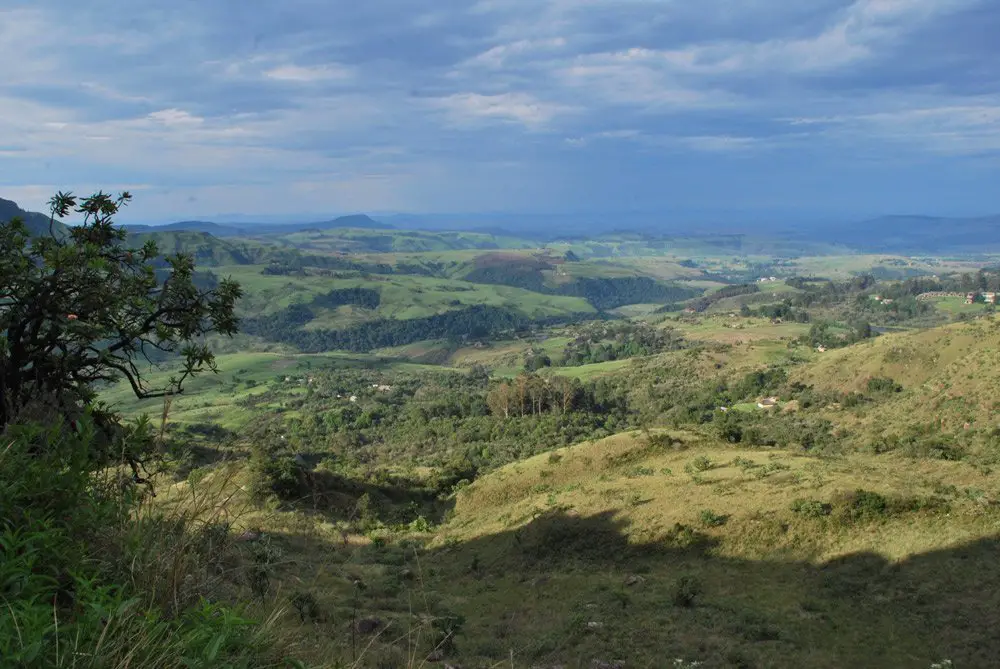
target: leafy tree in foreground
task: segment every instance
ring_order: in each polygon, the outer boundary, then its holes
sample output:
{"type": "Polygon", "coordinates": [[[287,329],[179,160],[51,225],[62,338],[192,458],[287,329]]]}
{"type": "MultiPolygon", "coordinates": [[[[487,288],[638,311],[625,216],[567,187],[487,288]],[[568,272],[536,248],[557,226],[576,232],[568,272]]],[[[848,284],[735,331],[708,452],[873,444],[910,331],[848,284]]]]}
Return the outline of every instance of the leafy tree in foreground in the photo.
{"type": "Polygon", "coordinates": [[[0,222],[0,430],[16,420],[37,418],[37,410],[46,407],[71,415],[95,399],[94,384],[127,380],[138,399],[180,393],[187,378],[206,370],[217,371],[212,351],[198,340],[212,331],[230,336],[238,330],[233,308],[243,292],[236,282],[226,279],[206,291],[195,285],[194,259],[184,253],[161,257],[152,240],[139,249],[126,247],[126,231],[114,225],[113,216],[132,199],[127,191],[116,198],[101,192],[81,200],[70,194],[59,193],[50,200],[50,234],[32,237],[21,221],[0,222]],[[140,367],[165,354],[181,356],[181,370],[161,387],[150,387],[140,367]],[[68,237],[51,234],[57,220],[67,217],[72,211],[83,216],[82,225],[70,228],[68,237]]]}

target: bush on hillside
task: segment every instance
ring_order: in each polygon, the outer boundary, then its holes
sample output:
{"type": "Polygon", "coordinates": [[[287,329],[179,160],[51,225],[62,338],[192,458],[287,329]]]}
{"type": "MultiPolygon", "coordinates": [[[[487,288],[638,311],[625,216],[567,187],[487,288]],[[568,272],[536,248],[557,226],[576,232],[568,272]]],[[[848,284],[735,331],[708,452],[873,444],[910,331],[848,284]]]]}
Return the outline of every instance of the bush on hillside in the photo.
{"type": "Polygon", "coordinates": [[[867,386],[868,391],[875,394],[887,394],[902,392],[902,386],[890,378],[876,377],[868,379],[867,386]]]}
{"type": "MultiPolygon", "coordinates": [[[[82,669],[112,666],[173,667],[262,667],[274,664],[267,635],[238,608],[218,603],[220,581],[208,572],[222,552],[234,549],[225,532],[195,532],[184,517],[138,513],[143,491],[117,467],[100,475],[79,464],[88,462],[93,444],[58,425],[42,426],[18,424],[7,427],[4,450],[0,451],[0,592],[5,610],[0,619],[0,664],[28,669],[71,665],[82,669]]],[[[86,432],[92,434],[92,422],[84,417],[86,432]]]]}
{"type": "Polygon", "coordinates": [[[671,589],[671,601],[676,606],[686,608],[694,607],[697,597],[701,594],[703,589],[701,583],[697,578],[690,576],[681,576],[676,580],[671,589]]]}
{"type": "Polygon", "coordinates": [[[813,499],[806,499],[800,498],[793,501],[791,505],[791,510],[795,513],[808,518],[818,518],[826,516],[830,514],[832,510],[832,505],[813,499]]]}

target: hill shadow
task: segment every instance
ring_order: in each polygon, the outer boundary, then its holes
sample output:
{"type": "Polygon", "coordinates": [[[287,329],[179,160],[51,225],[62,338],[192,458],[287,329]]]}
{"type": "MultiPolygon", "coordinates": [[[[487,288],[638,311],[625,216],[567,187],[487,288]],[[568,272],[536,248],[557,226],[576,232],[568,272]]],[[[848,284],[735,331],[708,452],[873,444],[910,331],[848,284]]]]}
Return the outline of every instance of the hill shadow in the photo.
{"type": "Polygon", "coordinates": [[[590,667],[595,658],[625,662],[622,666],[672,666],[664,657],[703,661],[702,667],[928,667],[947,658],[958,668],[1000,666],[1000,636],[995,633],[1000,614],[1000,537],[994,536],[952,548],[924,553],[894,563],[875,553],[856,553],[820,564],[775,558],[756,560],[726,557],[724,544],[699,529],[676,525],[660,540],[646,541],[612,513],[585,516],[554,510],[539,515],[522,527],[427,551],[420,559],[438,571],[428,587],[446,601],[453,601],[467,619],[463,647],[470,654],[505,657],[509,648],[519,648],[525,666],[590,667]]]}

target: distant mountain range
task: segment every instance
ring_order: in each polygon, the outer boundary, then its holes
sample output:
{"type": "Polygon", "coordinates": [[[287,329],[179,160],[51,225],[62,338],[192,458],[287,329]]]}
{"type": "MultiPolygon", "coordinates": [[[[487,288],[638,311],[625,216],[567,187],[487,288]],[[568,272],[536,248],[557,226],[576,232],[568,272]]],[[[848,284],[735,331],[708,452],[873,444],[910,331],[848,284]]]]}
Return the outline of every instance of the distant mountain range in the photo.
{"type": "Polygon", "coordinates": [[[325,230],[341,228],[380,229],[393,229],[391,225],[377,221],[364,214],[356,214],[318,222],[287,224],[241,223],[229,223],[223,224],[204,221],[184,221],[161,225],[128,225],[124,226],[128,231],[136,233],[167,232],[179,231],[205,232],[218,237],[252,237],[273,234],[285,234],[307,230],[325,230]]]}
{"type": "Polygon", "coordinates": [[[1000,215],[964,218],[938,217],[915,215],[892,215],[862,221],[829,226],[812,226],[794,231],[794,235],[800,239],[842,244],[863,251],[890,253],[995,252],[1000,251],[1000,215]]]}
{"type": "MultiPolygon", "coordinates": [[[[365,214],[355,214],[322,221],[302,223],[220,223],[194,220],[158,225],[125,225],[126,229],[136,234],[183,232],[206,233],[214,237],[262,237],[314,230],[321,231],[342,228],[382,230],[458,230],[488,232],[498,235],[547,240],[562,238],[595,238],[614,230],[630,229],[645,235],[680,235],[699,236],[732,229],[733,225],[684,225],[682,218],[657,223],[655,218],[616,217],[557,215],[420,215],[398,214],[386,216],[390,222],[376,220],[365,214]]],[[[842,245],[858,251],[884,253],[1000,253],[1000,215],[977,217],[937,217],[917,215],[892,215],[857,222],[837,223],[805,223],[796,226],[783,223],[746,224],[738,232],[754,238],[842,245]]],[[[15,202],[0,198],[0,222],[21,216],[32,233],[48,232],[49,217],[43,214],[24,211],[15,202]]],[[[65,232],[66,226],[56,223],[57,232],[65,232]]]]}

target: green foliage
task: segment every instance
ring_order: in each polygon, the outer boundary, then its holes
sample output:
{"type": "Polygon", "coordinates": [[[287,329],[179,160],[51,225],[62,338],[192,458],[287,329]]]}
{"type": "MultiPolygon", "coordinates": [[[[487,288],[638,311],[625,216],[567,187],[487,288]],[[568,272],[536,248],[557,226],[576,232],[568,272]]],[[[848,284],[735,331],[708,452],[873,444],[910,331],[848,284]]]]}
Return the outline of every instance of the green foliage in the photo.
{"type": "Polygon", "coordinates": [[[446,655],[454,653],[457,648],[456,639],[462,632],[465,622],[464,616],[450,612],[446,612],[435,617],[432,621],[432,643],[434,648],[446,655]]]}
{"type": "MultiPolygon", "coordinates": [[[[95,669],[108,666],[249,668],[271,666],[269,641],[240,609],[195,597],[191,603],[165,609],[158,597],[158,586],[140,587],[140,579],[178,579],[166,601],[187,601],[187,594],[179,591],[180,581],[195,574],[169,573],[145,562],[169,549],[161,542],[173,532],[136,530],[132,516],[141,491],[116,475],[104,476],[74,464],[90,460],[92,430],[85,429],[83,438],[56,426],[43,427],[17,424],[8,426],[4,448],[0,453],[0,596],[4,603],[4,615],[0,615],[0,656],[4,666],[34,668],[70,666],[95,669]]],[[[208,527],[197,539],[186,544],[204,556],[220,534],[208,527]]],[[[187,531],[174,523],[182,536],[187,531]]]]}
{"type": "Polygon", "coordinates": [[[313,622],[320,621],[322,617],[319,604],[315,596],[310,592],[298,591],[293,594],[290,600],[291,604],[298,614],[302,623],[308,621],[313,622]]]}
{"type": "Polygon", "coordinates": [[[787,380],[787,372],[779,367],[751,372],[744,376],[742,380],[735,385],[732,390],[733,397],[741,399],[748,398],[755,398],[761,395],[776,392],[787,380]]]}
{"type": "Polygon", "coordinates": [[[657,327],[642,323],[616,322],[594,322],[580,329],[575,339],[565,347],[562,357],[557,363],[561,366],[577,366],[650,355],[684,348],[685,344],[681,335],[671,328],[657,327]]]}
{"type": "Polygon", "coordinates": [[[875,394],[888,394],[901,392],[902,386],[894,381],[890,378],[874,377],[869,379],[866,385],[868,391],[875,394]]]}
{"type": "Polygon", "coordinates": [[[818,518],[830,515],[832,508],[831,504],[824,503],[818,500],[800,498],[793,501],[790,508],[793,512],[808,518],[818,518]]]}
{"type": "Polygon", "coordinates": [[[284,501],[297,501],[306,496],[309,491],[302,468],[297,464],[293,456],[258,443],[252,449],[248,469],[249,480],[248,487],[252,498],[258,503],[262,503],[272,496],[284,501]]]}
{"type": "Polygon", "coordinates": [[[729,517],[726,515],[719,515],[709,509],[705,509],[700,512],[699,519],[703,527],[709,528],[722,526],[727,522],[729,517]]]}
{"type": "Polygon", "coordinates": [[[376,309],[382,300],[379,291],[368,288],[356,287],[355,288],[335,289],[312,299],[312,306],[326,308],[334,308],[345,305],[354,305],[369,309],[376,309]]]}
{"type": "Polygon", "coordinates": [[[478,267],[464,276],[465,280],[480,283],[504,285],[530,290],[537,293],[582,297],[592,304],[599,312],[631,304],[673,302],[696,296],[698,292],[682,285],[662,283],[648,277],[581,277],[557,286],[548,285],[543,271],[552,269],[552,264],[533,258],[504,258],[503,264],[490,264],[478,267]]]}
{"type": "Polygon", "coordinates": [[[494,338],[539,326],[576,319],[575,315],[534,319],[517,311],[494,306],[478,305],[421,318],[401,320],[383,319],[352,326],[342,330],[304,330],[301,326],[313,319],[313,313],[306,305],[294,305],[274,314],[244,319],[240,326],[243,332],[270,340],[289,344],[306,353],[339,350],[363,352],[377,348],[399,346],[430,339],[446,339],[461,341],[494,338]]]}
{"type": "Polygon", "coordinates": [[[709,457],[705,455],[701,455],[685,465],[685,469],[688,473],[709,471],[715,467],[715,465],[709,457]]]}
{"type": "Polygon", "coordinates": [[[366,492],[359,497],[355,507],[354,516],[356,524],[362,532],[368,532],[380,526],[380,512],[377,504],[370,494],[366,492]]]}
{"type": "Polygon", "coordinates": [[[671,587],[670,597],[672,602],[675,606],[686,608],[690,608],[694,606],[703,589],[701,582],[696,577],[685,575],[678,578],[671,587]]]}
{"type": "Polygon", "coordinates": [[[665,543],[671,547],[684,549],[699,548],[704,546],[710,542],[708,536],[687,525],[680,523],[676,523],[665,535],[665,543]]]}
{"type": "Polygon", "coordinates": [[[878,493],[861,489],[858,489],[852,493],[846,494],[836,501],[836,510],[838,518],[844,522],[852,523],[859,522],[868,522],[885,518],[890,515],[891,509],[889,499],[878,493]]]}
{"type": "Polygon", "coordinates": [[[702,312],[708,309],[715,303],[724,299],[729,298],[754,294],[760,292],[760,288],[756,283],[725,286],[709,295],[700,298],[691,304],[695,311],[702,312]]]}
{"type": "Polygon", "coordinates": [[[837,328],[833,323],[826,321],[813,323],[808,334],[802,336],[801,341],[806,344],[813,347],[822,346],[828,348],[844,347],[875,336],[870,324],[866,321],[858,320],[849,324],[847,328],[837,328]]]}
{"type": "Polygon", "coordinates": [[[552,366],[552,361],[550,357],[544,353],[532,351],[526,354],[524,367],[527,372],[534,372],[552,366]]]}
{"type": "Polygon", "coordinates": [[[125,247],[126,232],[114,225],[113,216],[132,198],[127,192],[115,199],[101,192],[80,201],[71,195],[59,193],[51,201],[52,222],[65,217],[72,211],[83,215],[82,225],[71,228],[68,237],[42,236],[31,238],[18,220],[0,224],[0,336],[0,427],[20,416],[38,418],[45,409],[63,412],[94,399],[92,384],[126,379],[137,397],[151,397],[179,393],[186,379],[205,370],[216,370],[212,350],[198,341],[211,331],[229,335],[236,332],[235,304],[242,293],[237,283],[223,279],[216,288],[201,290],[196,285],[193,258],[182,254],[160,258],[156,244],[148,241],[140,250],[125,247]],[[160,389],[148,389],[139,365],[155,352],[182,355],[181,372],[160,389]],[[165,264],[166,278],[158,279],[157,263],[165,264]]]}
{"type": "Polygon", "coordinates": [[[599,311],[607,310],[630,304],[679,301],[694,296],[698,291],[675,284],[663,284],[647,277],[618,277],[614,278],[581,278],[560,288],[559,294],[584,297],[599,311]]]}
{"type": "Polygon", "coordinates": [[[783,471],[788,471],[791,467],[781,462],[770,462],[763,466],[752,470],[754,478],[760,480],[766,478],[772,474],[783,471]]]}

